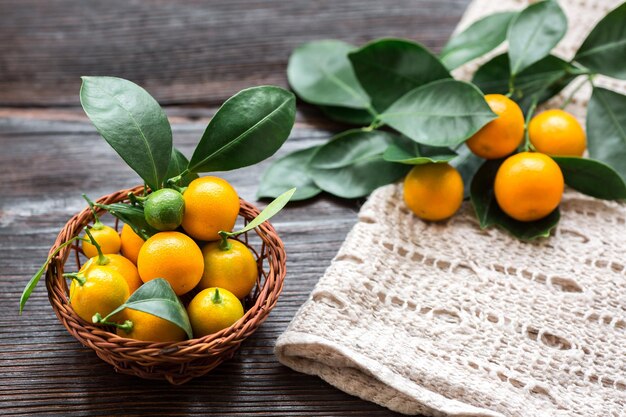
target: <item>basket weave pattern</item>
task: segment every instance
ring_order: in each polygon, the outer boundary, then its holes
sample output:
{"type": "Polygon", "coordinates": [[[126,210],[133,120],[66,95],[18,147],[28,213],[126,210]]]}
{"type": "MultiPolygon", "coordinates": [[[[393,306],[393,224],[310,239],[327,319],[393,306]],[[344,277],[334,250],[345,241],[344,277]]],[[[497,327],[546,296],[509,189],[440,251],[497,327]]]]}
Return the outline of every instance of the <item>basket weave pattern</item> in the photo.
{"type": "MultiPolygon", "coordinates": [[[[184,383],[195,377],[204,375],[223,362],[231,358],[244,340],[253,333],[266,318],[276,303],[284,283],[286,256],[283,244],[272,225],[266,222],[248,233],[256,233],[261,241],[260,248],[253,248],[248,241],[248,234],[241,235],[241,239],[255,254],[259,268],[259,280],[251,297],[245,301],[246,312],[244,316],[230,327],[211,335],[176,343],[162,342],[158,343],[139,341],[118,336],[107,329],[88,323],[77,316],[68,302],[68,284],[63,276],[64,266],[73,250],[75,254],[76,267],[80,267],[79,247],[69,245],[50,261],[46,275],[46,285],[50,302],[57,316],[69,333],[84,345],[94,350],[101,359],[115,367],[116,371],[149,379],[164,379],[175,385],[184,383]]],[[[62,244],[80,233],[93,219],[90,209],[85,209],[70,219],[60,232],[50,252],[51,253],[62,244]]],[[[99,199],[97,203],[108,204],[125,201],[129,192],[140,193],[144,187],[137,187],[110,194],[99,199]]],[[[259,214],[259,210],[248,202],[241,200],[239,216],[248,222],[259,214]]]]}

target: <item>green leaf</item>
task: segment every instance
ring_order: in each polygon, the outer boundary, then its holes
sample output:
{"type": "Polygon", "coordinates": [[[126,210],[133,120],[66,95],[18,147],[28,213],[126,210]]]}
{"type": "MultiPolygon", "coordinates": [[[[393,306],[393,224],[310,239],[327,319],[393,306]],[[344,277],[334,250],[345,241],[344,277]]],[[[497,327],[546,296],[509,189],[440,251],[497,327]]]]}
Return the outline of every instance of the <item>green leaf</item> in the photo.
{"type": "MultiPolygon", "coordinates": [[[[536,98],[538,105],[557,94],[570,82],[575,78],[574,72],[578,69],[566,61],[552,55],[548,55],[519,73],[515,79],[515,91],[511,98],[517,102],[525,112],[528,108],[536,98]]],[[[495,57],[478,68],[473,77],[472,82],[478,86],[485,94],[508,94],[510,72],[509,63],[509,58],[507,54],[502,54],[495,57]]]]}
{"type": "Polygon", "coordinates": [[[165,114],[155,99],[141,87],[127,80],[113,77],[82,77],[82,84],[80,92],[80,101],[85,112],[101,135],[133,170],[154,190],[161,188],[167,172],[173,145],[171,128],[165,114]]]}
{"type": "Polygon", "coordinates": [[[498,226],[507,231],[517,238],[524,241],[531,240],[541,237],[548,237],[560,219],[560,214],[558,208],[544,218],[533,222],[522,222],[514,219],[505,214],[499,207],[495,198],[493,187],[497,170],[504,160],[500,160],[489,160],[484,163],[475,174],[470,187],[471,195],[471,200],[481,227],[486,228],[494,225],[498,226]]]}
{"type": "Polygon", "coordinates": [[[464,186],[464,198],[468,198],[470,195],[470,185],[473,177],[485,160],[476,155],[468,148],[466,144],[464,144],[455,150],[459,155],[449,163],[458,170],[463,180],[464,186]]]}
{"type": "Polygon", "coordinates": [[[193,173],[231,170],[254,164],[274,154],[288,137],[295,121],[295,98],[293,94],[281,88],[273,86],[261,86],[243,90],[227,100],[212,118],[194,152],[188,168],[193,173]]]}
{"type": "Polygon", "coordinates": [[[595,87],[589,103],[586,122],[587,144],[590,157],[603,162],[615,169],[623,179],[626,179],[626,96],[617,93],[603,88],[595,87]]]}
{"type": "Polygon", "coordinates": [[[567,30],[567,18],[555,0],[547,0],[532,4],[515,16],[510,24],[507,37],[509,44],[509,56],[511,64],[511,75],[515,76],[523,70],[548,55],[563,37],[567,30]]]}
{"type": "MultiPolygon", "coordinates": [[[[168,168],[166,175],[166,179],[172,178],[177,176],[185,171],[187,167],[189,162],[181,151],[174,147],[172,151],[170,162],[168,168]]],[[[182,187],[186,186],[192,181],[198,177],[198,175],[189,171],[187,174],[183,176],[178,184],[182,187]]]]}
{"type": "Polygon", "coordinates": [[[289,201],[292,197],[296,191],[296,188],[292,188],[279,196],[267,205],[265,209],[261,211],[257,217],[256,217],[243,228],[237,231],[233,232],[228,232],[227,235],[231,236],[241,234],[253,229],[257,227],[263,223],[268,220],[280,211],[289,201]]]}
{"type": "Polygon", "coordinates": [[[450,70],[458,67],[465,63],[481,56],[499,46],[506,38],[508,28],[511,21],[517,14],[517,12],[502,12],[489,15],[471,24],[468,28],[452,37],[444,47],[440,53],[440,57],[444,65],[450,70]]]}
{"type": "Polygon", "coordinates": [[[130,296],[126,302],[111,312],[107,317],[110,317],[126,308],[144,312],[171,322],[184,330],[189,339],[193,338],[191,325],[185,308],[170,286],[169,282],[162,278],[156,278],[145,283],[130,296]]]}
{"type": "Polygon", "coordinates": [[[307,171],[307,167],[309,162],[319,146],[315,146],[309,148],[296,151],[289,154],[277,160],[270,165],[263,174],[259,188],[257,192],[257,198],[275,198],[285,191],[296,186],[296,191],[291,200],[296,201],[311,198],[320,193],[321,189],[316,185],[310,177],[307,171]]]}
{"type": "Polygon", "coordinates": [[[446,79],[433,82],[413,90],[402,97],[387,109],[380,117],[383,122],[417,142],[433,146],[453,147],[465,141],[487,123],[497,117],[490,109],[481,92],[472,84],[460,81],[446,79]]]}
{"type": "Polygon", "coordinates": [[[340,134],[324,145],[315,153],[309,164],[309,173],[317,185],[323,190],[340,197],[347,198],[356,198],[366,196],[378,187],[394,182],[404,175],[409,170],[410,166],[388,162],[383,159],[384,150],[394,141],[394,135],[383,131],[364,131],[355,129],[340,134]]]}
{"type": "Polygon", "coordinates": [[[575,157],[556,157],[552,157],[560,167],[567,185],[583,193],[597,198],[610,200],[621,199],[626,199],[626,185],[624,181],[616,171],[609,166],[599,161],[585,158],[575,157]]]}
{"type": "Polygon", "coordinates": [[[332,120],[353,125],[362,126],[370,125],[374,119],[374,115],[370,112],[365,110],[348,108],[347,107],[331,106],[319,106],[323,113],[332,120]]]}
{"type": "Polygon", "coordinates": [[[346,107],[358,109],[366,109],[370,107],[370,99],[358,82],[347,56],[348,52],[354,49],[353,45],[337,40],[321,40],[303,44],[296,48],[290,57],[287,70],[289,83],[298,96],[305,101],[313,104],[346,107]]]}
{"type": "Polygon", "coordinates": [[[160,232],[148,224],[145,219],[143,208],[139,206],[136,206],[124,203],[114,203],[106,205],[97,203],[94,206],[105,209],[112,215],[130,226],[136,234],[146,240],[153,235],[160,232]]]}
{"type": "Polygon", "coordinates": [[[372,104],[376,110],[383,111],[403,95],[417,87],[444,78],[450,78],[450,74],[436,56],[423,46],[412,41],[400,39],[380,39],[372,42],[348,54],[358,80],[364,89],[372,99],[372,104]]]}
{"type": "Polygon", "coordinates": [[[577,53],[574,59],[578,62],[594,72],[621,79],[626,79],[626,67],[625,63],[626,51],[626,3],[623,3],[605,16],[594,28],[583,43],[577,53]]]}
{"type": "Polygon", "coordinates": [[[442,147],[435,147],[419,144],[409,139],[402,136],[394,137],[394,142],[388,146],[383,155],[383,159],[387,161],[411,165],[417,165],[429,163],[439,163],[448,162],[458,156],[455,152],[448,148],[442,147]]]}

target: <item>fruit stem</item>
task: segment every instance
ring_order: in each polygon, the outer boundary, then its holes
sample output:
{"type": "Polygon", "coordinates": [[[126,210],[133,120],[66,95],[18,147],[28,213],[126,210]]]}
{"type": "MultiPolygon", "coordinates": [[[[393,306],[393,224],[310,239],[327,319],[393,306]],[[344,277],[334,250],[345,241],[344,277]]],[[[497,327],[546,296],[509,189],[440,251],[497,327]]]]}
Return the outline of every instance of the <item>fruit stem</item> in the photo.
{"type": "Polygon", "coordinates": [[[77,283],[81,286],[83,286],[85,284],[86,280],[86,278],[81,274],[77,272],[73,273],[64,273],[63,276],[65,278],[70,278],[77,281],[77,283]]]}
{"type": "Polygon", "coordinates": [[[229,241],[229,235],[227,232],[221,231],[219,233],[220,237],[221,235],[221,240],[219,244],[219,249],[223,251],[227,251],[231,249],[232,245],[229,241]]]}
{"type": "Polygon", "coordinates": [[[182,178],[190,173],[189,169],[186,169],[178,175],[167,180],[166,179],[166,184],[169,186],[177,185],[182,179],[182,178]]]}
{"type": "Polygon", "coordinates": [[[534,148],[530,142],[529,136],[529,132],[528,127],[531,119],[536,109],[537,105],[537,101],[538,100],[534,99],[531,104],[526,116],[524,128],[524,143],[523,150],[525,151],[534,150],[534,148]]]}
{"type": "Polygon", "coordinates": [[[92,227],[97,230],[101,230],[104,225],[101,222],[95,210],[93,201],[90,200],[84,192],[82,196],[87,202],[92,213],[94,218],[94,223],[92,227]]]}
{"type": "Polygon", "coordinates": [[[214,296],[213,296],[212,300],[214,304],[218,304],[222,303],[223,298],[222,297],[219,293],[219,289],[217,288],[215,288],[214,296]]]}
{"type": "Polygon", "coordinates": [[[148,198],[146,197],[138,196],[133,193],[134,192],[129,192],[128,195],[130,202],[133,205],[138,205],[143,206],[143,202],[148,198]]]}
{"type": "Polygon", "coordinates": [[[102,251],[100,246],[93,236],[89,230],[89,229],[86,225],[84,229],[86,231],[85,232],[88,236],[91,244],[96,247],[96,249],[98,253],[98,265],[105,265],[109,263],[109,258],[104,255],[102,251]]]}
{"type": "Polygon", "coordinates": [[[110,322],[106,320],[108,318],[102,318],[101,313],[96,313],[92,318],[92,322],[95,324],[99,324],[113,326],[120,329],[124,330],[126,333],[130,333],[133,327],[133,323],[131,320],[127,320],[122,324],[114,322],[110,322]]]}

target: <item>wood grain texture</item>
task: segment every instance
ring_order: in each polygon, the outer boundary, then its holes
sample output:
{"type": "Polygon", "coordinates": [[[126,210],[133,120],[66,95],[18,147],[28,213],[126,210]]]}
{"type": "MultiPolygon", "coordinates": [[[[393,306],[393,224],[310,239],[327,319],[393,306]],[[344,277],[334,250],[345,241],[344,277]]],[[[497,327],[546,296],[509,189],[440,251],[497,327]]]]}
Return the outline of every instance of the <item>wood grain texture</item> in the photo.
{"type": "Polygon", "coordinates": [[[261,0],[236,0],[214,1],[184,0],[171,1],[81,0],[1,0],[0,8],[0,106],[17,106],[76,105],[81,75],[110,75],[123,77],[141,84],[162,103],[198,103],[219,104],[234,92],[249,86],[263,84],[285,85],[285,63],[291,50],[301,42],[323,38],[336,38],[359,44],[378,37],[406,37],[418,40],[430,47],[441,47],[464,10],[467,0],[340,0],[275,1],[261,0]]]}
{"type": "MultiPolygon", "coordinates": [[[[288,272],[282,297],[266,321],[233,359],[206,376],[179,387],[118,374],[70,336],[54,316],[42,284],[36,289],[22,317],[17,316],[18,302],[23,286],[44,259],[61,226],[84,205],[80,192],[96,197],[140,182],[138,178],[103,141],[77,107],[78,76],[87,73],[124,76],[143,84],[163,102],[178,105],[165,109],[173,125],[175,143],[188,157],[216,108],[205,104],[217,104],[241,88],[266,83],[285,85],[285,67],[290,48],[303,41],[331,36],[358,43],[381,36],[409,37],[440,48],[464,10],[465,0],[375,2],[362,0],[281,2],[229,0],[207,2],[117,1],[102,2],[58,0],[49,2],[0,0],[0,121],[0,278],[0,415],[104,415],[389,416],[395,413],[341,392],[316,377],[299,374],[279,364],[272,352],[275,339],[285,328],[331,261],[356,219],[360,201],[345,202],[324,195],[305,203],[292,204],[272,221],[287,246],[288,272]]],[[[316,109],[299,104],[298,120],[290,139],[275,157],[324,141],[344,127],[326,121],[316,109]]],[[[253,202],[259,176],[269,162],[223,174],[243,197],[253,202]]]]}

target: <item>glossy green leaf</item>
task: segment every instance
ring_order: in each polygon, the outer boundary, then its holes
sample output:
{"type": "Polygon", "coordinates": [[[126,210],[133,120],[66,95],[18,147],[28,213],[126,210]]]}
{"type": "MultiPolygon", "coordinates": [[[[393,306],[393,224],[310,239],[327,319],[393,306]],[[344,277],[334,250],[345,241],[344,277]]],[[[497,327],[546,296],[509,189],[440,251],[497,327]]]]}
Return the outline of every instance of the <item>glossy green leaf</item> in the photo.
{"type": "Polygon", "coordinates": [[[615,169],[622,177],[626,180],[626,96],[617,93],[603,88],[596,87],[593,91],[588,107],[586,123],[587,145],[590,157],[603,162],[615,169]]]}
{"type": "Polygon", "coordinates": [[[494,225],[498,226],[507,231],[517,238],[523,240],[532,240],[541,237],[548,237],[557,224],[560,218],[560,214],[558,208],[544,218],[533,222],[523,222],[513,219],[504,213],[499,207],[495,198],[493,187],[495,178],[497,171],[503,160],[490,160],[483,163],[474,176],[471,185],[471,200],[481,227],[486,228],[494,225]]]}
{"type": "Polygon", "coordinates": [[[237,231],[226,233],[229,235],[237,235],[251,230],[257,227],[278,213],[290,200],[296,191],[296,187],[286,191],[271,202],[258,215],[243,228],[237,231]]]}
{"type": "Polygon", "coordinates": [[[592,71],[602,74],[621,79],[626,79],[626,3],[623,3],[605,16],[594,28],[580,47],[574,59],[592,71]]]}
{"type": "Polygon", "coordinates": [[[189,162],[189,171],[193,173],[232,170],[257,163],[274,154],[288,137],[295,121],[295,98],[293,94],[281,88],[273,86],[261,86],[243,90],[227,100],[220,108],[209,123],[189,162]]]}
{"type": "Polygon", "coordinates": [[[141,87],[127,80],[113,77],[82,77],[82,84],[80,92],[80,101],[85,112],[101,135],[133,170],[154,190],[161,188],[167,172],[172,149],[172,133],[167,117],[155,99],[141,87]]]}
{"type": "Polygon", "coordinates": [[[560,167],[567,185],[583,193],[597,198],[610,200],[621,199],[626,199],[626,185],[618,173],[611,167],[599,161],[585,158],[575,157],[556,157],[552,157],[560,167]]]}
{"type": "Polygon", "coordinates": [[[383,122],[417,142],[427,145],[445,147],[453,147],[460,144],[479,130],[484,125],[497,117],[490,109],[481,92],[473,84],[449,79],[433,82],[413,90],[403,96],[386,110],[380,117],[383,122]]]}
{"type": "Polygon", "coordinates": [[[465,143],[456,149],[458,156],[451,160],[450,164],[457,169],[461,176],[464,184],[464,198],[468,198],[470,195],[470,185],[473,177],[485,160],[477,156],[468,148],[465,143]]]}
{"type": "Polygon", "coordinates": [[[189,339],[193,338],[191,325],[186,310],[184,306],[176,295],[168,281],[162,278],[156,278],[145,283],[130,296],[126,302],[110,313],[107,317],[110,317],[127,308],[147,313],[171,322],[184,330],[189,339]]]}
{"type": "Polygon", "coordinates": [[[402,39],[380,39],[372,42],[348,54],[358,80],[363,88],[372,99],[372,104],[377,111],[383,111],[398,99],[408,92],[418,87],[439,79],[450,78],[450,74],[437,57],[432,54],[428,49],[417,43],[402,39]]]}
{"type": "Polygon", "coordinates": [[[95,206],[105,209],[112,215],[130,226],[136,234],[146,240],[153,235],[160,232],[148,224],[145,219],[144,212],[142,207],[124,203],[114,203],[106,205],[104,204],[95,203],[95,206]]]}
{"type": "Polygon", "coordinates": [[[551,51],[563,37],[567,30],[567,19],[556,0],[546,0],[532,4],[515,16],[510,24],[507,37],[509,44],[509,56],[511,64],[511,75],[517,75],[526,68],[548,55],[551,51]]]}
{"type": "Polygon", "coordinates": [[[419,144],[409,139],[402,136],[398,136],[393,139],[393,143],[388,146],[383,155],[383,159],[387,161],[411,165],[417,165],[429,163],[441,163],[448,162],[458,156],[455,152],[448,148],[442,147],[435,147],[419,144]]]}
{"type": "Polygon", "coordinates": [[[359,126],[368,126],[374,121],[374,115],[370,112],[366,110],[335,106],[319,106],[323,113],[332,120],[343,123],[359,126]]]}
{"type": "Polygon", "coordinates": [[[296,187],[296,191],[291,200],[295,201],[308,199],[313,197],[320,193],[321,189],[317,186],[309,176],[307,167],[312,157],[320,146],[315,146],[309,148],[296,151],[289,154],[277,160],[270,165],[263,174],[259,188],[257,192],[257,198],[276,198],[282,193],[291,188],[296,187]]]}
{"type": "Polygon", "coordinates": [[[506,38],[508,28],[511,21],[517,14],[517,12],[502,12],[489,15],[473,23],[468,28],[452,37],[444,47],[440,53],[440,57],[444,65],[450,70],[458,67],[465,63],[481,56],[499,46],[506,38]]]}
{"type": "MultiPolygon", "coordinates": [[[[569,63],[553,55],[549,55],[525,69],[516,76],[514,94],[510,97],[517,102],[525,112],[535,99],[540,104],[557,94],[570,82],[577,76],[573,75],[577,69],[569,63]]],[[[508,54],[501,54],[482,65],[475,73],[472,80],[485,94],[506,94],[509,89],[509,78],[510,74],[508,54]]]]}
{"type": "Polygon", "coordinates": [[[321,147],[314,155],[309,165],[309,172],[316,184],[323,190],[340,197],[347,198],[356,198],[366,196],[378,187],[394,182],[407,173],[411,166],[388,162],[383,159],[383,153],[393,141],[395,135],[382,131],[373,131],[351,130],[335,136],[332,140],[321,147]]]}
{"type": "MultiPolygon", "coordinates": [[[[174,147],[172,151],[170,162],[168,168],[166,175],[166,179],[172,178],[177,176],[185,171],[187,167],[189,162],[188,160],[181,151],[174,147]]],[[[178,183],[181,187],[186,186],[192,181],[198,177],[197,173],[187,172],[181,179],[178,183]]]]}
{"type": "Polygon", "coordinates": [[[339,106],[365,110],[371,106],[370,99],[358,82],[347,56],[354,46],[338,40],[321,40],[303,44],[296,48],[290,57],[287,70],[289,83],[298,96],[307,102],[319,105],[339,106]]]}

